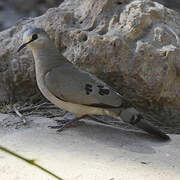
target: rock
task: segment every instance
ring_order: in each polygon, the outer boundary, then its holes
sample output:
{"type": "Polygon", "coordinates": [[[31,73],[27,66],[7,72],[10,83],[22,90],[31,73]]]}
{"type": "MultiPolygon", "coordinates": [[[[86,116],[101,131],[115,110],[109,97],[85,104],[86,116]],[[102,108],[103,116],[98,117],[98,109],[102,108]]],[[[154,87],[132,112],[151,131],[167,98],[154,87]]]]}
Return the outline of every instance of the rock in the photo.
{"type": "Polygon", "coordinates": [[[36,0],[26,1],[26,2],[25,4],[24,0],[15,0],[17,1],[12,0],[8,0],[6,1],[10,4],[8,5],[12,7],[15,9],[19,12],[27,13],[31,13],[33,12],[36,16],[41,14],[45,12],[48,8],[54,7],[59,5],[63,0],[49,1],[51,0],[36,0]]]}
{"type": "Polygon", "coordinates": [[[0,0],[0,30],[3,30],[13,25],[15,21],[16,22],[19,18],[21,18],[23,15],[17,12],[7,4],[7,2],[0,0]]]}
{"type": "Polygon", "coordinates": [[[180,123],[178,118],[180,114],[179,110],[180,106],[180,82],[179,78],[180,72],[180,15],[176,12],[163,6],[159,3],[145,0],[128,1],[106,0],[66,0],[57,8],[50,9],[43,15],[39,17],[24,19],[11,28],[5,31],[0,33],[0,73],[1,77],[0,82],[0,92],[1,102],[13,100],[26,100],[32,97],[39,97],[35,80],[33,59],[31,52],[24,50],[19,53],[16,52],[18,47],[22,42],[22,35],[25,30],[30,27],[41,27],[45,29],[64,56],[81,68],[95,74],[113,87],[127,98],[131,100],[134,105],[150,113],[153,117],[157,117],[167,124],[180,123]]]}
{"type": "Polygon", "coordinates": [[[52,7],[58,6],[63,0],[54,1],[46,0],[36,0],[26,1],[26,3],[25,4],[23,0],[19,0],[13,1],[15,0],[11,0],[3,1],[5,0],[0,0],[0,31],[10,27],[11,26],[15,24],[15,22],[24,17],[34,17],[42,14],[46,12],[46,10],[52,7]]]}
{"type": "Polygon", "coordinates": [[[153,0],[156,1],[162,4],[167,7],[177,11],[180,12],[180,1],[178,0],[153,0]]]}

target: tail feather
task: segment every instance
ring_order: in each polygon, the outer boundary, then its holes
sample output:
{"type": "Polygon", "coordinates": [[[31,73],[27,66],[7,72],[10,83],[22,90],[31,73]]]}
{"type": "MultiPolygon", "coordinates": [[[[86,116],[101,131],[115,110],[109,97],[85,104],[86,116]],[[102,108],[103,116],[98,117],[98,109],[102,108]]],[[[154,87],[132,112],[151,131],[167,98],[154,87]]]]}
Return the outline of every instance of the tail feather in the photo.
{"type": "Polygon", "coordinates": [[[156,127],[148,121],[143,118],[143,117],[136,109],[132,108],[129,108],[127,109],[123,111],[122,110],[121,116],[122,120],[135,126],[141,129],[142,129],[150,134],[162,139],[167,140],[171,139],[170,138],[169,136],[158,128],[156,127]]]}
{"type": "Polygon", "coordinates": [[[142,129],[147,132],[153,135],[165,140],[169,140],[170,138],[169,136],[158,128],[156,127],[146,120],[142,118],[136,125],[138,128],[142,129]]]}

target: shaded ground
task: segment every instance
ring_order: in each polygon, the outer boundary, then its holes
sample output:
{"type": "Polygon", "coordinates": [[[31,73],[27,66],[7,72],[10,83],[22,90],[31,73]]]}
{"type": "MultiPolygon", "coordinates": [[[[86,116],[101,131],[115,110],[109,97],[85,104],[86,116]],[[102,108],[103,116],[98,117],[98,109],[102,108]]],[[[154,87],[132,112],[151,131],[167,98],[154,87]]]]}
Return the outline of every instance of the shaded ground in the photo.
{"type": "MultiPolygon", "coordinates": [[[[32,116],[26,118],[31,122],[25,126],[22,125],[15,129],[15,124],[19,121],[17,117],[13,115],[0,114],[0,123],[9,121],[9,125],[5,124],[0,126],[0,144],[5,146],[29,158],[33,158],[38,159],[38,163],[51,170],[66,180],[137,180],[153,180],[157,180],[161,179],[166,180],[175,180],[180,179],[180,156],[179,152],[180,144],[179,145],[180,136],[176,135],[170,135],[172,140],[169,142],[161,142],[144,133],[132,130],[128,130],[123,128],[116,128],[104,125],[87,120],[80,122],[78,126],[66,130],[60,133],[56,133],[56,131],[47,127],[50,125],[57,125],[52,119],[42,117],[32,116]]],[[[0,179],[17,180],[30,180],[34,179],[49,180],[53,179],[53,178],[15,158],[0,151],[0,179]]]]}

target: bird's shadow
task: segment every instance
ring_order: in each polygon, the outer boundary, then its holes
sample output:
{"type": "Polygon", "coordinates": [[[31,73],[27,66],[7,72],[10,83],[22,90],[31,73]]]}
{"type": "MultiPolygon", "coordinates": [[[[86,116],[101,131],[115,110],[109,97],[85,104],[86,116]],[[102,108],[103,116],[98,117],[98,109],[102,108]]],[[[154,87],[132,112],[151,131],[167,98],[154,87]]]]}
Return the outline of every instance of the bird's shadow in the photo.
{"type": "Polygon", "coordinates": [[[98,143],[103,144],[109,147],[115,148],[119,148],[124,149],[128,151],[144,154],[151,154],[156,153],[155,149],[152,147],[157,146],[161,146],[169,144],[170,140],[169,141],[165,141],[152,136],[143,132],[133,131],[135,130],[130,129],[130,130],[119,128],[114,127],[107,125],[96,123],[89,121],[84,121],[81,126],[75,127],[71,129],[80,135],[87,138],[87,139],[95,141],[98,143]]]}

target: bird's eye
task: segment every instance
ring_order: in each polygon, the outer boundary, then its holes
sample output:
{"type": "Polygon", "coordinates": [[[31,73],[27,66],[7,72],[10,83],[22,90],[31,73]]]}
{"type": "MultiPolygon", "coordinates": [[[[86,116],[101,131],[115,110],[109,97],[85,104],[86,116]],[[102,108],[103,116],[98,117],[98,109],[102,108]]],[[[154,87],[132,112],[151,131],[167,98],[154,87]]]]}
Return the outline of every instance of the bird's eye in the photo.
{"type": "Polygon", "coordinates": [[[32,40],[36,40],[38,37],[38,35],[37,34],[33,34],[32,36],[32,40]]]}

